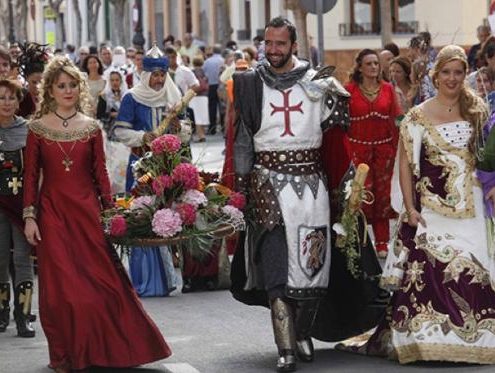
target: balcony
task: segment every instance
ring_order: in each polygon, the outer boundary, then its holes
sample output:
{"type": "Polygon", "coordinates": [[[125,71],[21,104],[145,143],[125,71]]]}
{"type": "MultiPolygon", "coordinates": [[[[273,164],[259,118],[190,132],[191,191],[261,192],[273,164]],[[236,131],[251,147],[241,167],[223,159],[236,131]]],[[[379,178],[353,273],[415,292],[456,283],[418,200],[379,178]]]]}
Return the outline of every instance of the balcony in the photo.
{"type": "MultiPolygon", "coordinates": [[[[339,26],[339,36],[343,37],[348,36],[378,35],[380,34],[381,28],[380,23],[340,23],[339,26]]],[[[419,21],[412,21],[410,22],[398,22],[393,29],[393,34],[414,34],[418,33],[419,27],[419,21]]]]}

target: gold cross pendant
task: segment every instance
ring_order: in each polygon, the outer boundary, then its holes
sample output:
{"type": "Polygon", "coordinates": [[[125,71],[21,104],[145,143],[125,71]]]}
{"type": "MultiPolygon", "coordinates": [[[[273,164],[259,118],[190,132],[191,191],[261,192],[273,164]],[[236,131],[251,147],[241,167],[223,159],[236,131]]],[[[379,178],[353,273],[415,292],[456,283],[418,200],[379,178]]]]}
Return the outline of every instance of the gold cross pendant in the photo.
{"type": "Polygon", "coordinates": [[[14,196],[15,195],[17,195],[19,191],[19,188],[22,187],[22,181],[17,178],[18,177],[14,177],[11,179],[13,180],[8,182],[8,187],[11,188],[12,188],[14,196]]]}
{"type": "Polygon", "coordinates": [[[70,171],[70,167],[73,163],[73,161],[69,158],[67,157],[63,159],[62,164],[64,165],[65,169],[66,172],[70,171]]]}

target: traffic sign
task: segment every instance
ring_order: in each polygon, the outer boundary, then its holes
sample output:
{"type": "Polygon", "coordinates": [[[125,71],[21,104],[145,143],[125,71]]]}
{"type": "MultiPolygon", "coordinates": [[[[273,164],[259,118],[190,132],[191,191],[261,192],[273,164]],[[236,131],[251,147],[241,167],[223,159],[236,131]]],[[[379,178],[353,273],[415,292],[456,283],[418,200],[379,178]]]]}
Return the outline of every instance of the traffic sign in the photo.
{"type": "Polygon", "coordinates": [[[299,3],[303,9],[304,9],[308,12],[313,14],[317,14],[318,12],[318,2],[321,1],[322,5],[322,13],[325,13],[331,10],[336,4],[337,0],[300,0],[299,3]]]}

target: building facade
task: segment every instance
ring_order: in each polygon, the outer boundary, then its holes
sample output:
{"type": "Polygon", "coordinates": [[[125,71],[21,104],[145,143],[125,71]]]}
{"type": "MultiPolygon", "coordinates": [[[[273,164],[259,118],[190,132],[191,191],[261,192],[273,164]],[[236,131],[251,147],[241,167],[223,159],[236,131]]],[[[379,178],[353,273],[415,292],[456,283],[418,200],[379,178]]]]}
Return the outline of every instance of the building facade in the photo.
{"type": "MultiPolygon", "coordinates": [[[[146,48],[154,41],[160,42],[169,34],[181,40],[186,32],[190,32],[208,45],[232,39],[242,46],[251,44],[253,36],[263,34],[264,26],[269,19],[279,15],[293,19],[292,12],[285,9],[286,0],[161,0],[124,0],[125,8],[123,19],[117,19],[112,0],[102,0],[97,21],[93,27],[90,21],[91,13],[88,8],[92,0],[78,0],[82,20],[81,44],[86,45],[110,41],[115,45],[117,29],[115,25],[120,22],[124,25],[125,35],[120,43],[129,46],[135,36],[137,23],[140,17],[146,48]]],[[[420,31],[428,31],[432,34],[433,45],[437,47],[452,43],[466,46],[476,43],[476,27],[484,22],[488,14],[490,0],[391,0],[393,41],[404,49],[412,36],[420,31]]],[[[340,56],[364,48],[381,48],[380,0],[338,0],[334,8],[324,15],[324,48],[328,62],[332,62],[340,56]]],[[[62,31],[57,28],[57,15],[48,8],[48,0],[37,0],[28,21],[28,39],[57,45],[78,44],[78,24],[73,1],[64,0],[58,12],[65,27],[62,31]]],[[[307,14],[308,34],[314,37],[314,42],[317,46],[317,15],[307,14]]]]}

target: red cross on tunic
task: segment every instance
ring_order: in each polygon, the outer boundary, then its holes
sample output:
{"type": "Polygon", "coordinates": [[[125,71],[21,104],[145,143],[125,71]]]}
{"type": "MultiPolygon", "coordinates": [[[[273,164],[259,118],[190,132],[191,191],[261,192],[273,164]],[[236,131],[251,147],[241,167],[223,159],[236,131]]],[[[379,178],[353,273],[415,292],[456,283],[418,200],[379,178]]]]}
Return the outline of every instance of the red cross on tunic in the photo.
{"type": "Polygon", "coordinates": [[[284,112],[285,129],[284,130],[280,137],[284,137],[286,135],[295,136],[291,130],[290,121],[290,112],[295,111],[299,111],[297,112],[303,113],[302,106],[303,101],[300,101],[297,105],[289,106],[289,96],[292,91],[292,89],[282,92],[283,97],[283,106],[276,106],[272,103],[270,103],[273,110],[270,115],[273,115],[278,112],[284,112]]]}

